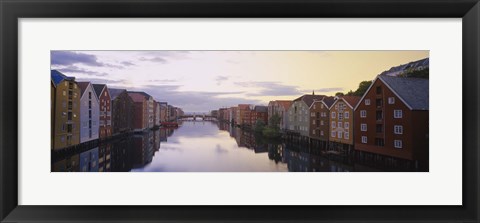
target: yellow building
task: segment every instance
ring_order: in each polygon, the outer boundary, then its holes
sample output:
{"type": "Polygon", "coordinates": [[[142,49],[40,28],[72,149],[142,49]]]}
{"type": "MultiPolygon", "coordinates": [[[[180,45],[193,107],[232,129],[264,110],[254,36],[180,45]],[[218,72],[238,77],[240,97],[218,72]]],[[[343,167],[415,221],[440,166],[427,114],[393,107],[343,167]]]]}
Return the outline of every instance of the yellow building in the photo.
{"type": "Polygon", "coordinates": [[[75,77],[68,77],[53,69],[51,72],[51,95],[52,127],[51,125],[53,135],[51,149],[56,150],[79,144],[80,142],[80,89],[75,81],[75,77]]]}
{"type": "Polygon", "coordinates": [[[331,105],[330,110],[330,119],[329,134],[330,132],[329,141],[329,149],[341,152],[345,152],[349,153],[353,151],[354,139],[353,135],[354,131],[354,126],[353,122],[354,114],[354,109],[361,97],[355,96],[342,96],[337,98],[335,102],[331,105]]]}

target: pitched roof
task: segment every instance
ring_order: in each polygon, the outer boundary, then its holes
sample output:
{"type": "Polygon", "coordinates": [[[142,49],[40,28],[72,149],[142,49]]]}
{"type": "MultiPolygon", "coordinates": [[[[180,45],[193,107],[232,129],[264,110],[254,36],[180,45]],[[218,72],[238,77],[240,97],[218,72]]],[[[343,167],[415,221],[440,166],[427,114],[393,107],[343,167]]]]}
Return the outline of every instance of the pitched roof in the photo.
{"type": "Polygon", "coordinates": [[[135,93],[142,94],[145,98],[146,96],[147,100],[151,97],[152,97],[152,96],[142,91],[128,91],[128,93],[135,93]]]}
{"type": "Polygon", "coordinates": [[[82,97],[87,88],[90,83],[91,82],[77,82],[77,84],[79,87],[81,91],[80,97],[82,97]]]}
{"type": "Polygon", "coordinates": [[[73,77],[68,77],[63,74],[60,72],[56,70],[51,70],[51,79],[56,87],[60,82],[62,82],[64,80],[69,80],[73,81],[76,79],[73,77]]]}
{"type": "Polygon", "coordinates": [[[238,108],[241,109],[247,109],[251,106],[248,104],[238,104],[238,108]]]}
{"type": "Polygon", "coordinates": [[[328,97],[324,97],[322,100],[327,106],[328,107],[330,108],[332,106],[335,101],[335,97],[329,96],[328,97]]]}
{"type": "Polygon", "coordinates": [[[134,102],[143,102],[148,99],[142,94],[138,92],[127,92],[130,97],[131,97],[134,102]]]}
{"type": "Polygon", "coordinates": [[[288,110],[291,105],[293,102],[294,101],[284,100],[277,100],[276,102],[286,110],[288,110]]]}
{"type": "Polygon", "coordinates": [[[266,106],[255,106],[254,110],[257,112],[268,112],[268,107],[266,106]]]}
{"type": "Polygon", "coordinates": [[[92,84],[92,85],[97,96],[98,97],[100,98],[102,92],[106,85],[104,84],[92,84]]]}
{"type": "Polygon", "coordinates": [[[415,78],[395,77],[380,75],[377,77],[391,89],[410,109],[415,110],[429,110],[429,79],[415,78]]]}
{"type": "Polygon", "coordinates": [[[294,100],[294,101],[298,101],[300,100],[304,101],[307,105],[309,107],[311,106],[315,99],[316,100],[320,100],[325,97],[328,97],[324,95],[312,95],[306,94],[302,96],[294,100]]]}
{"type": "Polygon", "coordinates": [[[117,96],[118,97],[122,92],[126,91],[126,89],[122,89],[108,88],[109,93],[111,98],[111,100],[115,100],[117,96]]]}
{"type": "Polygon", "coordinates": [[[341,96],[340,98],[344,99],[344,101],[345,101],[353,108],[355,108],[359,101],[360,101],[361,97],[359,96],[341,96]]]}

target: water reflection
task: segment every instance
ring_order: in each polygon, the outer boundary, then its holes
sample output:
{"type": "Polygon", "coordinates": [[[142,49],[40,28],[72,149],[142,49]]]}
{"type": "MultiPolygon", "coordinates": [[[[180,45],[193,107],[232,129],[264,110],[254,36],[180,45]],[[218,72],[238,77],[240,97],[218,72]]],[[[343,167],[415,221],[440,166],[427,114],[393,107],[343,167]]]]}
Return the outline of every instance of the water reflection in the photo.
{"type": "Polygon", "coordinates": [[[176,129],[163,128],[139,134],[134,134],[89,148],[85,148],[73,154],[59,155],[52,155],[52,171],[57,172],[127,172],[131,171],[154,172],[277,172],[281,171],[304,172],[326,172],[375,171],[402,171],[409,170],[395,163],[389,166],[384,163],[380,165],[367,159],[358,159],[327,154],[317,148],[296,145],[276,140],[269,140],[225,123],[220,123],[208,121],[185,121],[176,129]]]}

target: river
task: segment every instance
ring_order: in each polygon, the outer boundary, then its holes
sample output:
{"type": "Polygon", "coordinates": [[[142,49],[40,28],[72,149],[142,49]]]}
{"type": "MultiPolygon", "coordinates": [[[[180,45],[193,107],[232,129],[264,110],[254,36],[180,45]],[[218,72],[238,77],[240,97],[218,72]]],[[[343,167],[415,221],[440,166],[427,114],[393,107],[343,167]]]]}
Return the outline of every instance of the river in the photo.
{"type": "Polygon", "coordinates": [[[387,167],[362,163],[354,161],[352,157],[327,156],[314,148],[269,140],[225,123],[220,123],[213,121],[183,121],[178,128],[172,129],[162,128],[146,132],[142,134],[136,134],[104,143],[92,148],[84,149],[80,152],[52,160],[52,172],[76,171],[89,172],[222,172],[284,172],[288,171],[303,172],[343,172],[402,171],[395,166],[387,167]]]}

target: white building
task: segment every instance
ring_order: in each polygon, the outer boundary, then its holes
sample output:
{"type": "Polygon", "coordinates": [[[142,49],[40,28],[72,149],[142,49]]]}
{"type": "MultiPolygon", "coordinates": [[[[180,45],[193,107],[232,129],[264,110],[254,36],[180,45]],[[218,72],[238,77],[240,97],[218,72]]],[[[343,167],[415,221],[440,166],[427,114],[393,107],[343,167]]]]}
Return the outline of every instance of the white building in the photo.
{"type": "Polygon", "coordinates": [[[99,101],[94,91],[92,84],[89,82],[77,82],[81,90],[80,105],[80,143],[91,141],[99,138],[99,101]]]}

